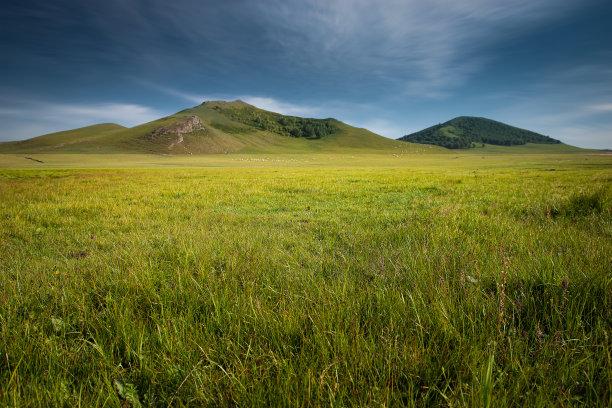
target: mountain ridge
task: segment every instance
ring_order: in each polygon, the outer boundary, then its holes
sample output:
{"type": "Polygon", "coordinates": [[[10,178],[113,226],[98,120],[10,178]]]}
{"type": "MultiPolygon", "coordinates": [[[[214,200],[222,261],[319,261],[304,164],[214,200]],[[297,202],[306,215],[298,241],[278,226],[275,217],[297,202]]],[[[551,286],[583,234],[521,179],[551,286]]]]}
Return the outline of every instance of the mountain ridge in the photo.
{"type": "Polygon", "coordinates": [[[404,153],[421,150],[427,145],[427,152],[442,152],[457,148],[484,147],[485,143],[502,148],[533,143],[548,145],[555,151],[582,151],[552,138],[485,118],[461,116],[395,140],[378,135],[366,129],[354,127],[333,118],[319,119],[285,115],[260,109],[240,100],[230,101],[206,101],[199,105],[156,120],[129,128],[113,123],[105,123],[44,135],[21,141],[0,143],[0,153],[30,154],[35,153],[145,153],[166,155],[240,153],[323,153],[358,152],[383,152],[404,153]]]}
{"type": "Polygon", "coordinates": [[[351,150],[400,151],[407,149],[401,142],[386,138],[364,129],[356,128],[335,119],[318,119],[284,115],[260,109],[241,100],[231,101],[206,101],[199,105],[153,121],[129,128],[113,124],[102,124],[44,135],[22,141],[0,143],[0,153],[135,153],[178,154],[235,153],[258,153],[331,152],[351,150]],[[187,126],[185,120],[196,117],[200,124],[187,126]]]}

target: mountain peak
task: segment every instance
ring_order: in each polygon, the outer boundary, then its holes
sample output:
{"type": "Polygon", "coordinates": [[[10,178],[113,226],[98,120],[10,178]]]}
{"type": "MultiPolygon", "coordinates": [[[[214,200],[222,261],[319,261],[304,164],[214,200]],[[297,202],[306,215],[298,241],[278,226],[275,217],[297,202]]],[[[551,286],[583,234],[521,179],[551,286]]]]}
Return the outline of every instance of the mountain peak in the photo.
{"type": "Polygon", "coordinates": [[[248,107],[253,108],[255,107],[239,99],[232,101],[215,100],[213,101],[206,101],[201,105],[213,109],[216,107],[221,108],[231,108],[248,107]]]}

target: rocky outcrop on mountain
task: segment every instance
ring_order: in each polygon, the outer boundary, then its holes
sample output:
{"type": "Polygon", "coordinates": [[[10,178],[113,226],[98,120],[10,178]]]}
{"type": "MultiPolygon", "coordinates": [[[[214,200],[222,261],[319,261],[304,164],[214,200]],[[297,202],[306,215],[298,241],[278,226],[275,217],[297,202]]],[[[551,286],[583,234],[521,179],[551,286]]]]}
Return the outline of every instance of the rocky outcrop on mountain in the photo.
{"type": "Polygon", "coordinates": [[[191,116],[179,121],[178,121],[166,126],[157,129],[150,134],[150,140],[155,140],[161,137],[169,135],[177,135],[182,142],[182,135],[196,130],[203,129],[201,121],[197,116],[191,116]]]}
{"type": "Polygon", "coordinates": [[[173,149],[177,145],[184,142],[183,135],[195,131],[204,129],[201,120],[196,116],[190,116],[166,126],[157,129],[144,137],[145,139],[162,143],[166,142],[169,150],[173,149]]]}

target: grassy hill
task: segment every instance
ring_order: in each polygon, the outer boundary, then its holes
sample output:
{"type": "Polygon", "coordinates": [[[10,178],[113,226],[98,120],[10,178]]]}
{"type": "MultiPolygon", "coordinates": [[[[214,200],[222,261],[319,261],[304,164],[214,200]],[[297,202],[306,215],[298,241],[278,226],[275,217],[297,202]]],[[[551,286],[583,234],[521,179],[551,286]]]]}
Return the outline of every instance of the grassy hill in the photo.
{"type": "Polygon", "coordinates": [[[500,146],[510,146],[530,144],[544,144],[548,145],[561,144],[561,141],[527,130],[518,128],[489,119],[476,117],[457,117],[447,122],[433,126],[415,133],[401,137],[399,140],[415,143],[431,144],[453,149],[458,149],[482,147],[486,144],[500,146]]]}
{"type": "Polygon", "coordinates": [[[403,143],[380,136],[365,129],[356,128],[334,119],[315,119],[287,116],[259,109],[244,102],[209,101],[193,108],[184,110],[173,115],[130,128],[114,124],[103,124],[62,132],[45,135],[23,141],[0,143],[0,153],[146,153],[169,154],[245,153],[281,153],[336,152],[349,150],[404,151],[407,147],[403,143]]]}
{"type": "Polygon", "coordinates": [[[83,146],[89,146],[97,144],[97,140],[126,129],[126,128],[120,125],[111,123],[99,124],[72,130],[57,132],[21,141],[0,143],[0,152],[5,153],[20,153],[75,150],[83,146]]]}

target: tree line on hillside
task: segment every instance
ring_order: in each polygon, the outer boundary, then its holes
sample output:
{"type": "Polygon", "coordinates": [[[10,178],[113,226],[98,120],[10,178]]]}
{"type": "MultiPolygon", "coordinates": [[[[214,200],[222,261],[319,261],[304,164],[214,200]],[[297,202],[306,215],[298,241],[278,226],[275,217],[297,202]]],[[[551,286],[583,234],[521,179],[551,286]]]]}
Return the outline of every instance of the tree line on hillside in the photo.
{"type": "Polygon", "coordinates": [[[276,133],[285,136],[298,138],[319,139],[325,136],[335,133],[338,129],[331,119],[315,119],[281,115],[276,113],[253,109],[243,108],[231,109],[223,109],[223,113],[233,120],[259,129],[276,133]]]}

